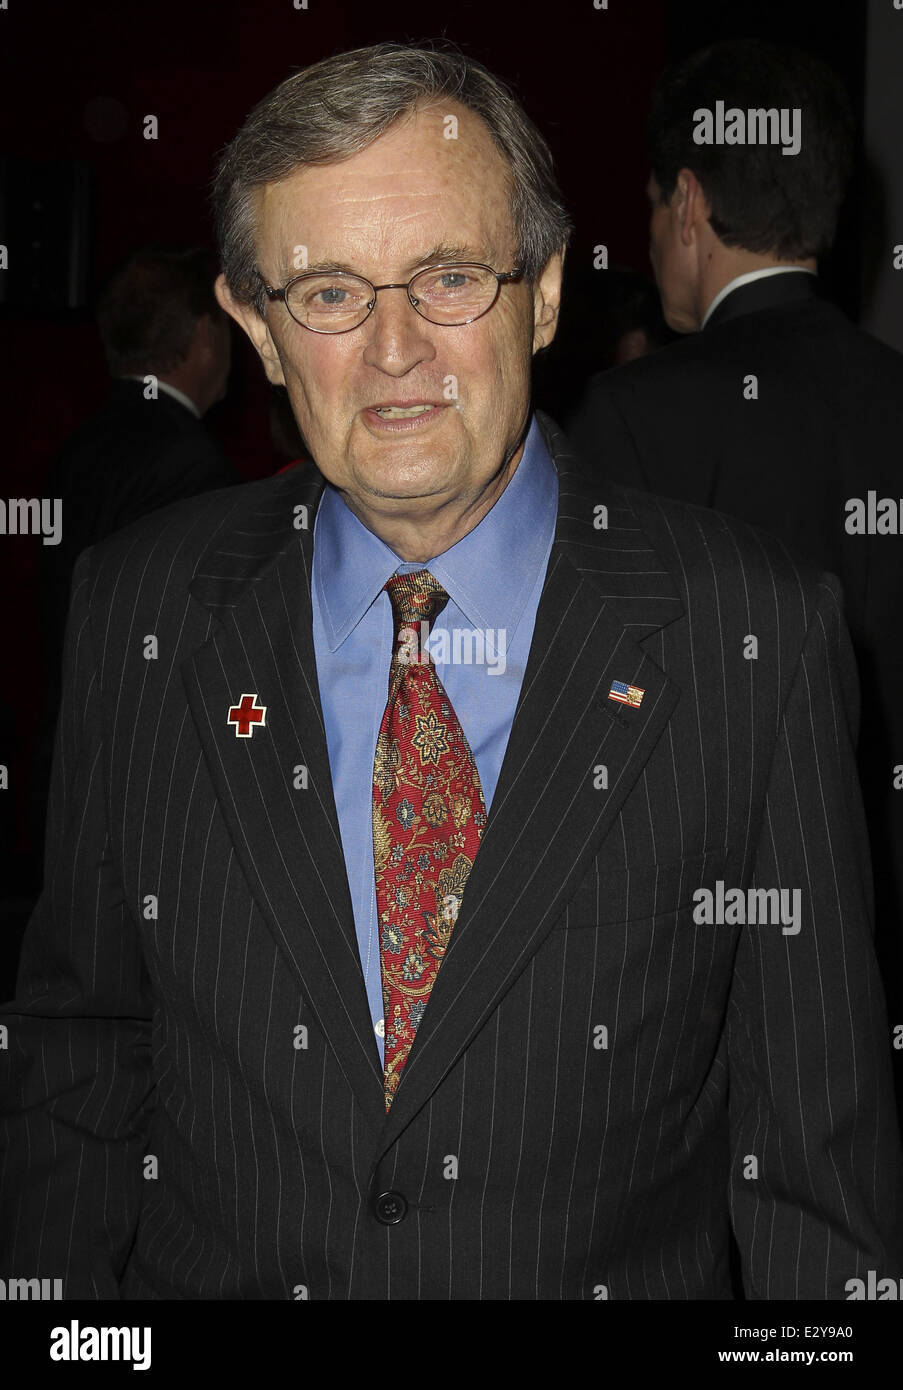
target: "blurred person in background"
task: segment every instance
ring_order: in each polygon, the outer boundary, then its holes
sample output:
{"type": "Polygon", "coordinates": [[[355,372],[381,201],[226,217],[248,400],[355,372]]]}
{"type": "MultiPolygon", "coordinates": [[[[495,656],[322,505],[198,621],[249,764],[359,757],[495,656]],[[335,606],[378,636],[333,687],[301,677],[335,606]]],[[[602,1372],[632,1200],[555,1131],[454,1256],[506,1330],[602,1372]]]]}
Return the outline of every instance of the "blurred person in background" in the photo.
{"type": "Polygon", "coordinates": [[[52,462],[43,487],[43,495],[62,499],[62,540],[58,546],[40,546],[40,594],[45,703],[32,764],[29,822],[37,859],[41,853],[54,731],[59,710],[62,651],[72,574],[79,552],[140,517],[181,498],[239,483],[240,477],[201,417],[226,394],[231,361],[231,327],[215,296],[216,259],[206,248],[146,245],[134,251],[110,273],[97,300],[96,317],[112,382],[104,406],[76,429],[52,462]]]}
{"type": "Polygon", "coordinates": [[[863,693],[863,717],[857,752],[874,866],[878,950],[892,1019],[903,1009],[903,794],[894,788],[895,768],[903,763],[903,648],[898,637],[903,588],[900,535],[848,529],[858,499],[903,497],[903,355],[856,326],[825,295],[818,264],[831,248],[853,157],[854,123],[846,94],[834,74],[810,54],[757,41],[715,43],[666,73],[654,95],[649,124],[650,253],[667,321],[681,338],[663,351],[593,378],[565,428],[587,462],[611,480],[731,514],[776,535],[798,556],[840,577],[863,693]],[[782,143],[696,143],[703,112],[716,112],[719,101],[725,110],[798,112],[799,150],[785,155],[782,143]]]}

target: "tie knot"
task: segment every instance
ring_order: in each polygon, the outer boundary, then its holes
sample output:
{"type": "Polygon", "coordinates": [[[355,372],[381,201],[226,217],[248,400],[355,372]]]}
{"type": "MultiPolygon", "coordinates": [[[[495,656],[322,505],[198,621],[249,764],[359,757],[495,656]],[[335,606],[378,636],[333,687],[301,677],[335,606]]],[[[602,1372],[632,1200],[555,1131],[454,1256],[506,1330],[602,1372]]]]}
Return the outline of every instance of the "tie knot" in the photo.
{"type": "Polygon", "coordinates": [[[430,623],[443,608],[448,599],[448,593],[427,569],[394,576],[384,585],[391,601],[396,624],[418,624],[423,621],[430,623]]]}

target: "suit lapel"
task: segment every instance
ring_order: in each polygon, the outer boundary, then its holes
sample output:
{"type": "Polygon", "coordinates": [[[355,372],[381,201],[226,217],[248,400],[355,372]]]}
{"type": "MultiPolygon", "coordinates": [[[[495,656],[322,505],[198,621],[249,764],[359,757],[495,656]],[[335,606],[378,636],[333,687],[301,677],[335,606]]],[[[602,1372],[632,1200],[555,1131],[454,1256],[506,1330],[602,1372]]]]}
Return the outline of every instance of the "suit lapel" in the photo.
{"type": "Polygon", "coordinates": [[[239,522],[240,529],[219,540],[202,559],[190,587],[192,595],[210,609],[218,620],[213,635],[182,667],[190,707],[220,804],[244,871],[269,928],[303,986],[306,999],[366,1117],[376,1129],[384,1118],[383,1082],[362,973],[332,785],[314,655],[310,590],[313,519],[325,482],[311,464],[286,474],[262,504],[239,522]],[[265,725],[240,738],[227,722],[227,710],[249,692],[266,708],[265,725]],[[295,530],[295,517],[308,521],[305,528],[295,530]],[[295,784],[304,780],[299,768],[306,768],[307,788],[295,784]]]}
{"type": "Polygon", "coordinates": [[[667,722],[680,693],[639,643],[684,611],[670,575],[647,540],[623,491],[607,494],[587,478],[553,421],[537,416],[560,476],[556,533],[521,693],[489,817],[451,941],[388,1116],[360,962],[331,778],[313,646],[310,587],[313,521],[325,483],[313,464],[287,473],[237,530],[219,537],[200,560],[190,591],[216,618],[213,635],[182,667],[189,703],[224,816],[254,895],[375,1135],[375,1162],[425,1103],[539,947],[578,884],[667,722]],[[249,692],[266,708],[266,726],[241,739],[227,723],[227,710],[249,692]],[[643,688],[641,707],[622,706],[607,699],[613,679],[643,688]],[[595,529],[600,504],[608,508],[608,528],[595,529]],[[307,789],[295,787],[298,766],[307,767],[307,789]],[[306,508],[306,528],[294,529],[298,507],[306,508]],[[596,786],[599,764],[606,766],[608,787],[596,786]]]}

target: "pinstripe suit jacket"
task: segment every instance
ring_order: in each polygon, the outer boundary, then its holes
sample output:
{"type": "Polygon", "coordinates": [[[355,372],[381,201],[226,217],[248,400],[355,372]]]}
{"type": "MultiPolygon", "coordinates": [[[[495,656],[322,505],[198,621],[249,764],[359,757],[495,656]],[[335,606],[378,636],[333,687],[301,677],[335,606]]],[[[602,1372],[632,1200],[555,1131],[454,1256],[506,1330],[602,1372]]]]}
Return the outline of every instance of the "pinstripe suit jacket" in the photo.
{"type": "Polygon", "coordinates": [[[365,994],[332,791],[311,634],[312,519],[324,482],[313,467],[173,505],[82,554],[74,581],[53,779],[45,887],[27,931],[15,1002],[7,1010],[2,1229],[4,1273],[65,1277],[65,1297],[239,1299],[729,1299],[728,1231],[734,1227],[748,1298],[843,1298],[845,1281],[870,1269],[893,1274],[900,1181],[887,1021],[871,943],[871,877],[850,739],[858,723],[858,690],[835,580],[796,566],[775,540],[705,509],[590,483],[552,420],[538,417],[561,477],[557,529],[525,678],[495,798],[458,921],[389,1116],[365,994]],[[802,929],[695,922],[693,892],[717,884],[800,889],[802,929]],[[267,707],[266,725],[243,740],[226,723],[227,708],[248,691],[267,707]],[[607,700],[613,678],[645,690],[639,708],[607,700]]]}

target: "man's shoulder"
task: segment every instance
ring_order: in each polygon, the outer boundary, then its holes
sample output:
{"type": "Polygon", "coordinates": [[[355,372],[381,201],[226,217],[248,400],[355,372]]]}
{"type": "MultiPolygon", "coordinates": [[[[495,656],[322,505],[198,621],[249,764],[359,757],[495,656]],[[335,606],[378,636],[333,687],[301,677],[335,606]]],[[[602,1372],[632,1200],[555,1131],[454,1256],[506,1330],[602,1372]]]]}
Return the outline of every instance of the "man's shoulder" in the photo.
{"type": "Polygon", "coordinates": [[[695,503],[630,486],[629,481],[612,478],[608,470],[595,466],[554,420],[542,416],[565,496],[559,520],[561,538],[575,542],[574,557],[579,566],[609,576],[613,559],[622,576],[662,565],[689,609],[698,595],[717,591],[736,613],[738,605],[794,599],[808,612],[825,582],[837,592],[836,581],[793,552],[779,537],[739,518],[695,503]],[[599,528],[600,502],[605,503],[606,525],[599,528]]]}
{"type": "Polygon", "coordinates": [[[723,358],[712,349],[708,334],[694,333],[683,336],[664,347],[620,365],[597,372],[590,377],[587,384],[587,394],[616,399],[627,398],[639,391],[665,388],[689,374],[707,366],[717,371],[723,358]]]}
{"type": "Polygon", "coordinates": [[[816,300],[797,308],[746,313],[702,332],[690,333],[665,347],[623,365],[594,374],[587,383],[586,398],[619,404],[646,403],[656,395],[664,397],[675,391],[703,394],[727,374],[733,379],[738,361],[751,367],[751,354],[764,350],[775,369],[807,383],[816,364],[841,372],[861,363],[863,380],[878,386],[903,388],[903,354],[854,323],[835,305],[826,300],[816,300]]]}
{"type": "Polygon", "coordinates": [[[92,547],[90,556],[93,578],[99,586],[164,583],[184,588],[195,573],[204,555],[234,534],[237,546],[242,533],[260,536],[263,531],[273,536],[276,545],[281,534],[288,538],[296,521],[297,504],[315,493],[321,476],[311,464],[281,474],[207,491],[169,503],[123,527],[92,547]]]}
{"type": "Polygon", "coordinates": [[[754,615],[779,606],[788,619],[795,611],[803,628],[807,627],[818,604],[825,601],[825,587],[841,602],[840,582],[790,550],[779,537],[733,516],[696,504],[622,486],[615,488],[671,575],[691,619],[696,602],[715,598],[726,613],[754,615]]]}

